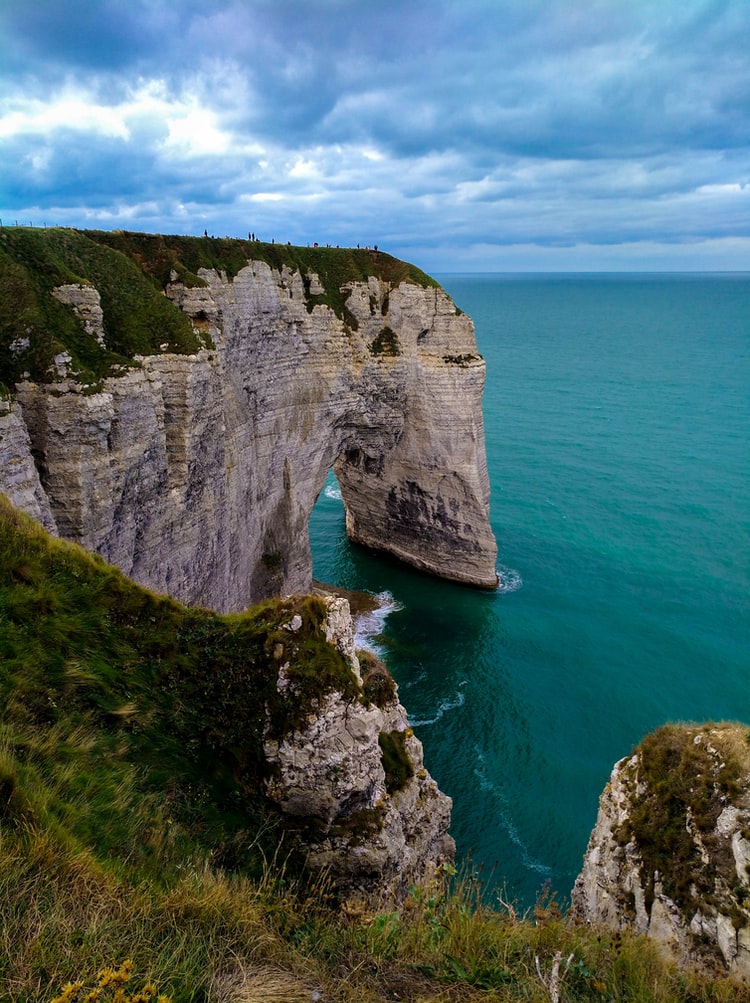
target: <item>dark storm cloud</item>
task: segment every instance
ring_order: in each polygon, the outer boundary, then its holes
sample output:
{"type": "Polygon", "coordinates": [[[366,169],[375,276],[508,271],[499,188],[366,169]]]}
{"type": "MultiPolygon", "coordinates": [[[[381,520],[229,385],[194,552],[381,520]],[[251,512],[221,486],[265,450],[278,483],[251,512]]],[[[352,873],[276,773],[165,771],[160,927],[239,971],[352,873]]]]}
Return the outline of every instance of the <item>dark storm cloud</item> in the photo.
{"type": "Polygon", "coordinates": [[[0,69],[0,215],[48,215],[50,222],[111,225],[125,216],[146,229],[201,231],[208,222],[219,232],[265,231],[285,239],[380,242],[400,254],[415,248],[426,266],[508,266],[508,246],[538,247],[542,266],[545,248],[609,248],[607,261],[638,264],[638,245],[662,246],[664,265],[687,261],[685,246],[695,245],[694,260],[746,268],[750,262],[750,57],[750,5],[743,0],[440,0],[237,0],[233,2],[69,0],[6,0],[0,9],[0,41],[7,56],[0,69]]]}

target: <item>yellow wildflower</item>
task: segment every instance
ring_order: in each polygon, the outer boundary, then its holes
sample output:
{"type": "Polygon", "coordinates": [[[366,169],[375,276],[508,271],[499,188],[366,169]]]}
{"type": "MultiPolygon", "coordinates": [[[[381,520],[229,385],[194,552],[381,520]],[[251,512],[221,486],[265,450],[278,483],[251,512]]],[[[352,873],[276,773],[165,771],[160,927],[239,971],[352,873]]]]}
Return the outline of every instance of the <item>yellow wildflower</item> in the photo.
{"type": "Polygon", "coordinates": [[[51,1003],[70,1003],[75,1000],[78,993],[82,987],[83,983],[79,981],[74,983],[67,983],[63,988],[60,996],[56,997],[51,1003]]]}

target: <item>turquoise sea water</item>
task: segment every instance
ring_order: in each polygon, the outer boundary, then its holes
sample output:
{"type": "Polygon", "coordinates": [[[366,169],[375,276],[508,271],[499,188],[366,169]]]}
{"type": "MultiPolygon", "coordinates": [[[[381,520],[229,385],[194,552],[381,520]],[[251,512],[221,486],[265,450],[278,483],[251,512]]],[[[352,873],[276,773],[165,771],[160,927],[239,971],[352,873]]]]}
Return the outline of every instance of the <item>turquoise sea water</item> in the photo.
{"type": "Polygon", "coordinates": [[[454,801],[452,830],[460,853],[525,908],[547,882],[564,899],[573,885],[611,766],[648,732],[665,721],[750,718],[750,275],[438,275],[455,302],[474,319],[479,348],[487,362],[484,415],[492,494],[491,513],[505,589],[489,594],[436,581],[348,543],[334,480],[321,495],[310,524],[316,578],[353,588],[389,593],[399,607],[387,616],[379,642],[425,750],[427,768],[454,801]]]}

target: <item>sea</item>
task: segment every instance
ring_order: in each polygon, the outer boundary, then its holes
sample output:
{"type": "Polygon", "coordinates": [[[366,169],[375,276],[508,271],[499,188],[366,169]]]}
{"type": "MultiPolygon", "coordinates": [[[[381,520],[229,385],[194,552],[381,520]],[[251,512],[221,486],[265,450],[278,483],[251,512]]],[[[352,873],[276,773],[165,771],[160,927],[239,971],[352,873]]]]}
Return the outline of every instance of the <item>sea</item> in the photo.
{"type": "Polygon", "coordinates": [[[437,580],[347,541],[339,487],[331,474],[309,521],[316,579],[381,596],[380,610],[359,625],[360,642],[385,658],[424,750],[427,769],[453,801],[452,826],[460,865],[478,875],[487,894],[524,911],[552,893],[565,907],[596,819],[598,800],[615,762],[628,755],[648,732],[667,722],[733,720],[750,724],[750,273],[447,274],[436,276],[458,306],[474,320],[478,347],[487,364],[484,417],[491,490],[491,522],[498,541],[500,588],[491,593],[437,580]]]}

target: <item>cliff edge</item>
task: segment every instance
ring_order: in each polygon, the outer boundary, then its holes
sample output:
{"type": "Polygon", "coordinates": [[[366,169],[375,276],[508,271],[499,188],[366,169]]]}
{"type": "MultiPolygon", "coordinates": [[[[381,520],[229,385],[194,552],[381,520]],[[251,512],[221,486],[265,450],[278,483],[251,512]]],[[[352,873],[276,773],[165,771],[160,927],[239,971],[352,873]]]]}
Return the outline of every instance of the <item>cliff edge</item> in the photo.
{"type": "Polygon", "coordinates": [[[700,963],[709,970],[722,969],[741,979],[750,979],[750,728],[736,724],[692,726],[666,726],[649,735],[632,755],[618,762],[600,799],[599,813],[572,896],[572,912],[583,921],[647,934],[678,962],[700,963]]]}
{"type": "Polygon", "coordinates": [[[472,323],[428,276],[380,252],[282,247],[239,241],[4,227],[0,232],[0,378],[6,389],[0,412],[0,490],[50,530],[99,554],[138,582],[182,600],[222,611],[238,610],[269,595],[309,592],[312,572],[307,520],[331,468],[340,483],[349,537],[447,579],[485,587],[496,586],[496,546],[488,518],[489,491],[481,403],[486,367],[477,352],[472,323]]]}
{"type": "Polygon", "coordinates": [[[338,901],[357,900],[377,905],[402,903],[410,885],[429,881],[454,855],[455,845],[448,833],[451,805],[424,767],[421,744],[411,730],[394,681],[375,656],[355,652],[353,623],[347,599],[310,596],[268,600],[243,613],[226,616],[180,603],[140,587],[100,559],[67,542],[54,539],[0,494],[0,606],[3,622],[0,668],[0,722],[4,737],[0,770],[0,831],[48,826],[66,846],[94,849],[137,865],[165,854],[207,854],[217,866],[247,874],[274,853],[289,854],[324,881],[338,901]],[[131,849],[123,849],[123,819],[145,811],[150,834],[158,828],[167,835],[157,846],[141,831],[131,849]],[[29,790],[43,778],[56,792],[48,800],[29,790]]]}

